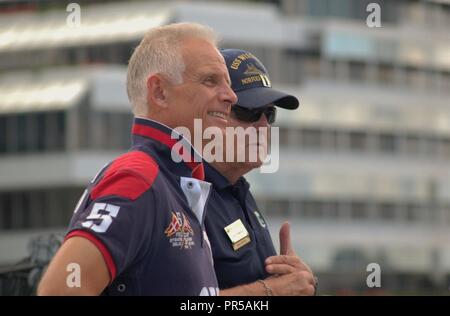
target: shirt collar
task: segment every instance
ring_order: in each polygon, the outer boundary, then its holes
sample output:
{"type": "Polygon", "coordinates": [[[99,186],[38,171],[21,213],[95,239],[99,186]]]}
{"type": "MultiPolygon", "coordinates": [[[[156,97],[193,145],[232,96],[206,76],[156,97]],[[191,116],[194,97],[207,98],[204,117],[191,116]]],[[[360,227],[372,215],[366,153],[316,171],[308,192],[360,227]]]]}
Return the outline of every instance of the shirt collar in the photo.
{"type": "Polygon", "coordinates": [[[235,184],[231,184],[226,177],[221,174],[218,170],[205,161],[203,162],[205,173],[205,177],[206,181],[211,182],[213,186],[219,190],[223,190],[227,188],[236,188],[241,189],[248,192],[250,185],[242,175],[235,184]]]}
{"type": "Polygon", "coordinates": [[[203,181],[205,177],[204,167],[202,162],[202,158],[187,139],[173,129],[159,122],[149,119],[136,117],[133,124],[132,131],[134,145],[138,144],[139,140],[134,136],[140,136],[157,142],[166,146],[169,150],[173,151],[171,157],[174,155],[182,161],[191,169],[192,177],[203,181]]]}

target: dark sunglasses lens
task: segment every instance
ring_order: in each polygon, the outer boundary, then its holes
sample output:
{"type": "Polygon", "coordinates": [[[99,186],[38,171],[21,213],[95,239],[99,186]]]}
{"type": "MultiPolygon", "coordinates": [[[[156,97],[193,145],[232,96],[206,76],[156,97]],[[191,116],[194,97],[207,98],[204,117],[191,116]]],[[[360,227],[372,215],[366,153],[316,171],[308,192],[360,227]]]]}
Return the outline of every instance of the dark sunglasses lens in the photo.
{"type": "Polygon", "coordinates": [[[262,111],[255,111],[251,110],[241,107],[235,105],[235,106],[232,107],[232,110],[235,115],[237,119],[246,122],[254,122],[258,121],[262,113],[262,111]]]}
{"type": "Polygon", "coordinates": [[[276,108],[274,107],[270,107],[266,109],[264,113],[265,113],[267,120],[269,124],[273,124],[275,122],[276,118],[276,108]]]}
{"type": "Polygon", "coordinates": [[[237,119],[246,122],[256,122],[260,119],[263,112],[266,116],[267,120],[269,124],[273,124],[275,122],[276,116],[276,108],[272,106],[267,108],[253,110],[247,109],[236,105],[232,107],[232,110],[235,115],[237,119]]]}

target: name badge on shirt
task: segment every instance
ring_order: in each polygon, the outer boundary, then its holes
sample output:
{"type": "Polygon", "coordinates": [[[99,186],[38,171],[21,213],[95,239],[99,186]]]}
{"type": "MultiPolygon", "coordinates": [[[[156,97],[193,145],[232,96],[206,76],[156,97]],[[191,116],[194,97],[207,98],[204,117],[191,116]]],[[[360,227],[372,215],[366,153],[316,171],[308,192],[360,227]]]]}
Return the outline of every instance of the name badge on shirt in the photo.
{"type": "Polygon", "coordinates": [[[236,251],[250,242],[251,240],[248,232],[240,219],[237,220],[224,228],[224,229],[226,233],[231,241],[234,250],[236,251]]]}

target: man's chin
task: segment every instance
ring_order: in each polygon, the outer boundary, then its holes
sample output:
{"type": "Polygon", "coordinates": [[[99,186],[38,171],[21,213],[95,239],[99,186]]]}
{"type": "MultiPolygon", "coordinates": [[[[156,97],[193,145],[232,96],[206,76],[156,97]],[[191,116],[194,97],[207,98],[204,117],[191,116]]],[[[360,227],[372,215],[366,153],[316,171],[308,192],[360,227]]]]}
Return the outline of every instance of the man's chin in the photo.
{"type": "Polygon", "coordinates": [[[266,159],[268,151],[267,152],[267,147],[262,145],[256,144],[252,144],[248,146],[247,151],[247,157],[249,157],[253,158],[254,161],[256,156],[256,160],[260,160],[263,161],[266,159]]]}
{"type": "Polygon", "coordinates": [[[250,169],[248,170],[250,171],[254,169],[257,169],[261,167],[263,163],[263,162],[259,160],[255,162],[247,162],[245,163],[246,169],[250,169]]]}

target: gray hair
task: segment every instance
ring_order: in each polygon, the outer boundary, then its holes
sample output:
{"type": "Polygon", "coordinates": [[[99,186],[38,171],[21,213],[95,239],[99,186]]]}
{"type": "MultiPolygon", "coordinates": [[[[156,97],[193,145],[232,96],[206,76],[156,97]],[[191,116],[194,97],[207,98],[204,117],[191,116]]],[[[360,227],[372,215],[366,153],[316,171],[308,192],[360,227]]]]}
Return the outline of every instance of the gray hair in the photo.
{"type": "Polygon", "coordinates": [[[185,69],[185,65],[183,59],[180,47],[183,40],[187,38],[201,38],[207,40],[217,47],[217,37],[215,32],[209,27],[195,23],[176,23],[150,29],[145,35],[143,39],[133,52],[129,62],[127,76],[127,93],[135,116],[145,116],[148,114],[147,93],[147,79],[152,74],[160,73],[165,75],[175,84],[179,84],[183,82],[182,75],[185,69]]]}

